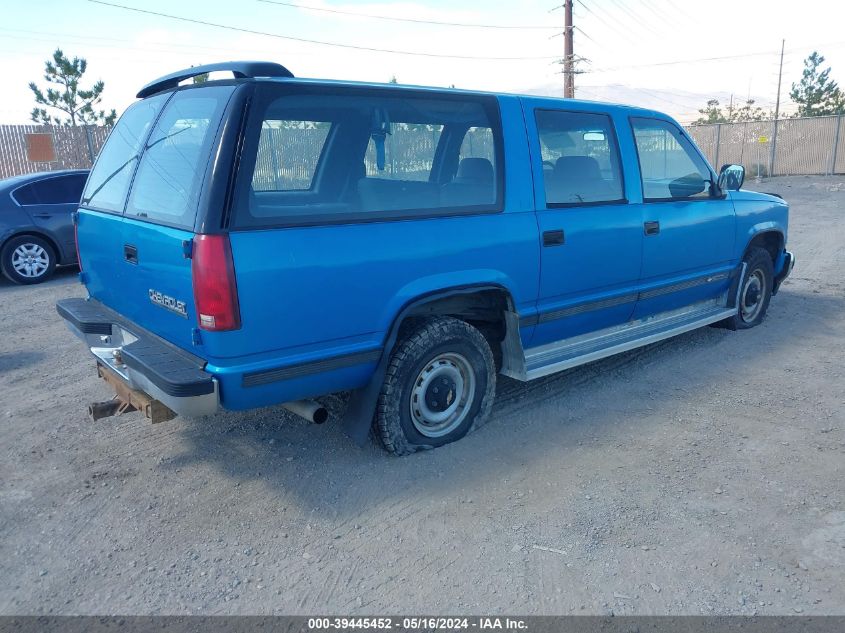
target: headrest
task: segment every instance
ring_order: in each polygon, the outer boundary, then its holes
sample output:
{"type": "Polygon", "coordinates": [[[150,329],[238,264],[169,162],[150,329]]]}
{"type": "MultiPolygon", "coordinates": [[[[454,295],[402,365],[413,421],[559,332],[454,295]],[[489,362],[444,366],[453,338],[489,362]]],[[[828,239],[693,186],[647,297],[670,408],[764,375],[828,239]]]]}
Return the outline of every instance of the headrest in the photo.
{"type": "Polygon", "coordinates": [[[456,176],[457,179],[489,182],[493,180],[494,174],[494,170],[490,161],[485,158],[465,158],[460,161],[456,176]]]}
{"type": "Polygon", "coordinates": [[[556,161],[554,171],[561,176],[571,179],[589,179],[594,180],[601,179],[601,171],[598,162],[593,158],[589,156],[565,156],[560,158],[556,161]]]}

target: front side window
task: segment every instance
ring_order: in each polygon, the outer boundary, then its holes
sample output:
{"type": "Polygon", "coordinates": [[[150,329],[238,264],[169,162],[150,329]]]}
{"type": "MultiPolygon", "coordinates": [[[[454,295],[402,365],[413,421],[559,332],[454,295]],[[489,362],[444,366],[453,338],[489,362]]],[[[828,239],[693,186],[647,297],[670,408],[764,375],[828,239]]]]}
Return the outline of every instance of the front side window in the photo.
{"type": "Polygon", "coordinates": [[[643,197],[645,201],[656,201],[705,198],[710,198],[710,188],[711,172],[705,161],[689,141],[674,124],[664,120],[643,118],[631,119],[638,154],[643,188],[643,197]]]}
{"type": "Polygon", "coordinates": [[[236,227],[295,225],[449,213],[495,211],[501,208],[502,175],[496,158],[502,150],[496,101],[483,98],[404,94],[398,91],[354,91],[336,93],[264,95],[250,121],[233,217],[236,227]]]}
{"type": "Polygon", "coordinates": [[[123,212],[129,187],[143,143],[160,109],[169,96],[162,94],[145,99],[130,106],[122,116],[110,134],[107,141],[99,155],[82,197],[82,203],[95,209],[118,213],[123,212]]]}
{"type": "Polygon", "coordinates": [[[212,146],[225,106],[233,90],[231,86],[211,86],[177,92],[167,104],[149,137],[135,177],[126,210],[127,217],[142,218],[186,228],[193,226],[198,206],[199,196],[212,146]]]}
{"type": "Polygon", "coordinates": [[[623,184],[618,149],[611,120],[607,115],[593,113],[542,110],[535,112],[543,167],[543,180],[548,207],[607,202],[619,202],[624,199],[623,184]]]}

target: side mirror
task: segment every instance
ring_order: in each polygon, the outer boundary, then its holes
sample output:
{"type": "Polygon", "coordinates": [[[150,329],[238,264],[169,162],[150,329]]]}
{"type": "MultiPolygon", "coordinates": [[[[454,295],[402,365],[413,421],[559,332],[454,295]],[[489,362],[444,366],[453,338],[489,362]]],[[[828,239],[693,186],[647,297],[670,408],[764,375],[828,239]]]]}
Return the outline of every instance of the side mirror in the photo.
{"type": "Polygon", "coordinates": [[[742,165],[730,164],[726,164],[721,167],[718,180],[718,186],[720,191],[735,190],[739,190],[744,182],[745,170],[742,165]]]}

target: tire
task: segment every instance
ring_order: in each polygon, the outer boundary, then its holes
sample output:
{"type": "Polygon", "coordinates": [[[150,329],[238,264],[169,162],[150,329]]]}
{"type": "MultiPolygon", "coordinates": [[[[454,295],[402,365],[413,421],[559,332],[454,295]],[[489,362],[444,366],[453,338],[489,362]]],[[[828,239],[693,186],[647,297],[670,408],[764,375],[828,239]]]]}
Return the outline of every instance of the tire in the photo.
{"type": "Polygon", "coordinates": [[[449,317],[438,317],[423,321],[403,338],[393,351],[379,398],[374,423],[374,430],[385,449],[396,455],[406,455],[421,450],[435,448],[455,441],[482,425],[489,415],[495,395],[496,374],[493,355],[489,345],[481,332],[464,321],[449,317]]]}
{"type": "Polygon", "coordinates": [[[739,299],[736,314],[718,324],[730,330],[740,330],[749,329],[760,324],[765,316],[771,299],[774,280],[773,262],[769,253],[764,249],[755,247],[748,250],[743,260],[746,265],[745,275],[740,281],[739,299]]]}
{"type": "Polygon", "coordinates": [[[4,275],[12,282],[18,284],[36,284],[47,280],[53,275],[56,265],[57,255],[52,246],[45,240],[39,237],[26,235],[15,237],[6,242],[0,254],[0,266],[4,275]]]}

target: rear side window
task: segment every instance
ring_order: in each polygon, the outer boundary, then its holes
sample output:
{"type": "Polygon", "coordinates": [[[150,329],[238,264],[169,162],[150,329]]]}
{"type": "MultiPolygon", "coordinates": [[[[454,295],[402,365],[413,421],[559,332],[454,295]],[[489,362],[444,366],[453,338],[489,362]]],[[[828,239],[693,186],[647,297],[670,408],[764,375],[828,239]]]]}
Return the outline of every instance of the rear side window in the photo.
{"type": "Polygon", "coordinates": [[[501,138],[498,105],[494,98],[418,94],[412,92],[348,90],[335,93],[291,94],[289,89],[264,85],[248,126],[246,143],[241,165],[232,222],[234,228],[296,225],[496,211],[502,207],[501,138]]]}
{"type": "Polygon", "coordinates": [[[167,103],[147,141],[132,187],[126,210],[127,217],[137,217],[184,228],[193,228],[201,189],[213,142],[226,104],[233,90],[233,86],[215,86],[179,91],[167,103]]]}
{"type": "Polygon", "coordinates": [[[100,153],[83,194],[83,204],[95,209],[118,213],[123,212],[129,187],[143,143],[159,111],[169,95],[157,95],[131,105],[122,116],[110,134],[106,143],[100,153]]]}
{"type": "Polygon", "coordinates": [[[38,204],[37,190],[35,186],[36,182],[28,185],[22,186],[14,190],[12,193],[13,198],[21,205],[33,205],[38,204]]]}
{"type": "Polygon", "coordinates": [[[460,150],[460,159],[469,158],[482,158],[488,160],[491,164],[495,164],[495,141],[492,129],[488,127],[471,127],[467,131],[463,139],[460,150]]]}
{"type": "Polygon", "coordinates": [[[707,164],[691,143],[674,124],[664,120],[643,118],[631,119],[639,159],[643,190],[644,201],[657,201],[701,198],[706,199],[710,197],[709,184],[711,173],[707,164]]]}
{"type": "Polygon", "coordinates": [[[255,168],[253,173],[252,186],[255,191],[297,191],[310,189],[321,151],[331,127],[331,122],[269,119],[262,122],[258,144],[255,168]]]}
{"type": "Polygon", "coordinates": [[[547,206],[551,207],[604,202],[618,202],[624,199],[622,177],[618,149],[611,119],[603,114],[561,111],[542,110],[535,112],[543,167],[543,179],[547,206]]]}
{"type": "Polygon", "coordinates": [[[435,154],[444,126],[443,124],[418,124],[403,122],[396,122],[389,125],[384,137],[377,133],[371,134],[365,157],[366,177],[373,178],[427,182],[430,178],[434,164],[435,154]],[[380,158],[380,147],[384,149],[380,158]]]}
{"type": "Polygon", "coordinates": [[[16,190],[14,194],[19,203],[23,205],[44,204],[79,204],[88,174],[74,174],[65,176],[49,177],[16,190]]]}

